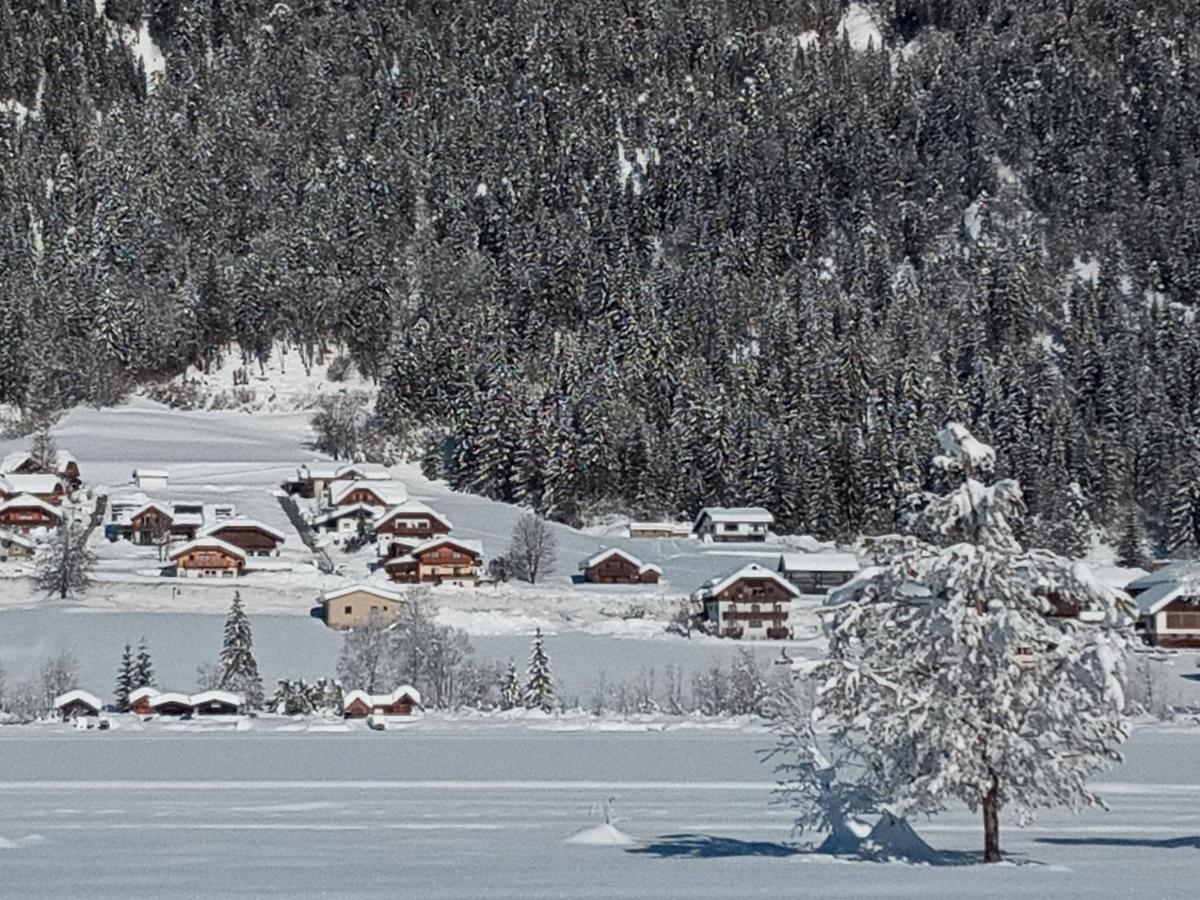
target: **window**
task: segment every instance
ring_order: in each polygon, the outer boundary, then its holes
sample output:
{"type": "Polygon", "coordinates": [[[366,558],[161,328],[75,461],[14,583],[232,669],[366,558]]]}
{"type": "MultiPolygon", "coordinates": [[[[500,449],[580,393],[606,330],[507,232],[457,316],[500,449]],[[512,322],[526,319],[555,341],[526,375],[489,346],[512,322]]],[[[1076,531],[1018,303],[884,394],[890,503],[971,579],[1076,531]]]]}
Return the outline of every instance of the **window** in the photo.
{"type": "Polygon", "coordinates": [[[344,607],[344,613],[347,615],[351,615],[353,612],[353,608],[350,604],[344,607]]]}
{"type": "Polygon", "coordinates": [[[737,531],[739,526],[735,523],[725,523],[722,527],[723,531],[730,532],[737,531]]]}
{"type": "Polygon", "coordinates": [[[1179,630],[1200,630],[1200,612],[1169,612],[1166,617],[1167,621],[1166,625],[1168,629],[1179,630]]]}

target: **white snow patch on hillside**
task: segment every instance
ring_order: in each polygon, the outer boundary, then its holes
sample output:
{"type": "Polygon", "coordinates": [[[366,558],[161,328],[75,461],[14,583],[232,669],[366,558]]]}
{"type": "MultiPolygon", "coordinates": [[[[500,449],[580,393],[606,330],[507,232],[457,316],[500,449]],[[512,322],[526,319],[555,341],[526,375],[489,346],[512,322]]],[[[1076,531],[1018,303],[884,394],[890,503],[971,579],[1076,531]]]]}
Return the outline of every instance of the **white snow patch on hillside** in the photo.
{"type": "Polygon", "coordinates": [[[565,839],[564,843],[576,845],[591,846],[628,846],[636,844],[636,840],[610,823],[604,823],[583,829],[565,839]]]}
{"type": "Polygon", "coordinates": [[[983,221],[983,214],[981,205],[981,201],[977,199],[966,207],[963,217],[963,225],[972,241],[978,241],[982,231],[983,221]]]}
{"type": "Polygon", "coordinates": [[[862,4],[855,2],[849,5],[838,24],[836,31],[838,40],[846,39],[853,50],[860,52],[873,50],[878,51],[884,48],[882,33],[872,11],[862,4]]]}
{"type": "Polygon", "coordinates": [[[147,89],[152,90],[166,73],[166,63],[163,54],[150,35],[148,21],[144,19],[136,31],[127,25],[123,29],[122,38],[137,60],[141,62],[145,75],[147,89]]]}
{"type": "Polygon", "coordinates": [[[795,40],[800,49],[807,50],[820,47],[820,36],[818,32],[812,30],[808,30],[797,35],[795,40]]]}
{"type": "Polygon", "coordinates": [[[0,100],[0,114],[6,113],[15,116],[16,126],[19,129],[23,128],[30,114],[30,109],[16,99],[0,100]]]}
{"type": "Polygon", "coordinates": [[[1073,274],[1076,279],[1082,282],[1096,284],[1098,281],[1100,273],[1100,264],[1096,259],[1085,261],[1076,256],[1073,262],[1073,274]]]}

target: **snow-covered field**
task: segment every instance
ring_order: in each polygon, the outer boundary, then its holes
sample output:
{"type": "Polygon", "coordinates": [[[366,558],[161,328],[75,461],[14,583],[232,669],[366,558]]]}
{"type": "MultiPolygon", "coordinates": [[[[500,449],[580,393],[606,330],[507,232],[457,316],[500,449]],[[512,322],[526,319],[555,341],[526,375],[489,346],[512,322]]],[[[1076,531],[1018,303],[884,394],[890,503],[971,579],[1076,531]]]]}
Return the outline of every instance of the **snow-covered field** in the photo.
{"type": "Polygon", "coordinates": [[[970,865],[981,841],[978,820],[962,809],[916,824],[922,836],[948,857],[944,866],[846,861],[806,854],[790,844],[787,812],[767,806],[772,778],[755,754],[769,739],[759,730],[571,733],[541,730],[536,724],[425,720],[401,731],[300,734],[261,724],[246,732],[173,733],[165,730],[77,732],[56,725],[0,729],[0,895],[7,897],[129,897],[278,896],[467,898],[608,897],[652,898],[815,897],[1193,897],[1200,864],[1200,787],[1194,763],[1200,750],[1200,727],[1148,726],[1136,730],[1125,765],[1105,774],[1097,785],[1112,809],[1043,814],[1032,827],[1020,829],[1006,816],[1002,835],[1009,865],[970,865]],[[636,841],[630,846],[567,839],[602,822],[599,807],[612,797],[617,829],[636,841]]]}

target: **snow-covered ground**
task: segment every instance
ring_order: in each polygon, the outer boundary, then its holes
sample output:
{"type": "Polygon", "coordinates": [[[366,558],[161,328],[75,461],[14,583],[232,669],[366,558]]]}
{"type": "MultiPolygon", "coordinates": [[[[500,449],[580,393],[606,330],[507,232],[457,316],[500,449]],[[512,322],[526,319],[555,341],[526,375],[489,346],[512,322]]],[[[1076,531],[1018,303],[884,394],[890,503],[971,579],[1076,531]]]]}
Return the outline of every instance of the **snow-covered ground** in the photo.
{"type": "Polygon", "coordinates": [[[359,728],[307,735],[259,722],[248,731],[172,732],[159,729],[77,732],[57,725],[0,729],[4,773],[0,778],[0,895],[15,897],[196,897],[212,895],[459,898],[608,897],[654,898],[815,897],[1193,897],[1200,868],[1200,784],[1194,775],[1200,728],[1152,726],[1136,729],[1125,765],[1103,775],[1096,785],[1111,810],[1043,813],[1031,828],[1018,829],[1010,816],[1002,818],[1002,838],[1009,865],[971,865],[982,841],[977,816],[957,809],[915,824],[922,837],[949,856],[945,866],[846,861],[805,853],[790,844],[787,812],[768,806],[772,778],[754,752],[770,740],[759,729],[561,734],[525,722],[484,724],[429,719],[401,730],[378,733],[359,728]],[[604,821],[601,809],[611,797],[615,828],[636,843],[568,839],[604,821]]]}

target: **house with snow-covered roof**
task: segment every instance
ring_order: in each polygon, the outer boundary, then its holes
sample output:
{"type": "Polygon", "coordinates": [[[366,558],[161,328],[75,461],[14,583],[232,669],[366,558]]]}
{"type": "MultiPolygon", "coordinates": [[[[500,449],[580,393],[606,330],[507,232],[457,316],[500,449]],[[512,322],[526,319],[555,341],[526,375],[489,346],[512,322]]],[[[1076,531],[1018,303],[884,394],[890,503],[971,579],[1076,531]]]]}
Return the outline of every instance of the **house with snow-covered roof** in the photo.
{"type": "Polygon", "coordinates": [[[82,717],[98,716],[104,707],[102,701],[95,695],[83,690],[75,689],[54,698],[53,708],[62,720],[66,721],[82,717]]]}
{"type": "Polygon", "coordinates": [[[35,542],[26,536],[11,530],[0,528],[0,561],[22,560],[31,558],[34,554],[36,547],[35,542]]]}
{"type": "Polygon", "coordinates": [[[692,524],[684,522],[656,521],[631,521],[628,527],[629,537],[639,539],[687,539],[693,536],[692,524]]]}
{"type": "Polygon", "coordinates": [[[707,542],[761,542],[766,540],[771,526],[774,522],[773,514],[761,507],[706,507],[699,512],[693,525],[693,531],[698,537],[707,542]]]}
{"type": "Polygon", "coordinates": [[[22,495],[29,495],[54,505],[61,505],[66,492],[63,482],[56,474],[12,474],[0,476],[0,500],[22,495]]]}
{"type": "Polygon", "coordinates": [[[199,530],[198,537],[215,538],[239,548],[247,556],[263,557],[277,554],[280,546],[285,542],[285,536],[282,531],[255,519],[243,518],[230,518],[219,520],[199,530]]]}
{"type": "Polygon", "coordinates": [[[214,536],[201,536],[178,547],[171,552],[170,559],[174,566],[175,574],[180,577],[236,577],[244,571],[246,560],[246,553],[238,547],[214,536]]]}
{"type": "Polygon", "coordinates": [[[365,625],[374,615],[385,623],[393,622],[405,603],[405,599],[394,591],[368,584],[356,584],[324,592],[319,600],[323,620],[328,627],[337,630],[346,630],[365,625]]]}
{"type": "Polygon", "coordinates": [[[718,635],[734,638],[761,639],[785,639],[791,636],[790,620],[791,602],[801,594],[795,586],[780,574],[756,563],[750,563],[726,574],[708,581],[693,593],[692,599],[703,607],[703,617],[718,635]]]}
{"type": "Polygon", "coordinates": [[[405,502],[408,498],[406,486],[401,482],[388,480],[339,480],[329,485],[329,505],[333,507],[362,504],[375,507],[381,512],[405,502]]]}
{"type": "Polygon", "coordinates": [[[136,544],[147,545],[159,544],[170,540],[175,520],[174,512],[168,505],[155,501],[150,501],[132,512],[128,519],[128,536],[130,541],[136,544]]]}
{"type": "Polygon", "coordinates": [[[360,690],[352,690],[342,698],[343,714],[345,718],[365,718],[369,716],[410,716],[421,707],[421,696],[416,689],[408,685],[403,685],[386,694],[373,694],[360,690]]]}
{"type": "Polygon", "coordinates": [[[427,540],[451,532],[453,525],[449,519],[427,505],[414,499],[409,499],[385,511],[373,521],[372,527],[376,534],[404,538],[427,540]]]}
{"type": "Polygon", "coordinates": [[[1170,648],[1200,648],[1200,567],[1194,565],[1177,567],[1170,579],[1158,579],[1148,587],[1141,587],[1133,598],[1139,614],[1135,628],[1144,641],[1151,646],[1170,648]]]}
{"type": "Polygon", "coordinates": [[[150,703],[152,699],[160,694],[159,690],[152,686],[142,686],[131,691],[128,699],[130,712],[140,715],[149,715],[154,711],[150,703]]]}
{"type": "Polygon", "coordinates": [[[656,584],[662,575],[662,569],[656,565],[643,563],[640,559],[619,548],[608,548],[580,562],[579,567],[586,582],[601,584],[656,584]]]}
{"type": "Polygon", "coordinates": [[[407,554],[396,556],[386,560],[383,567],[392,581],[403,583],[439,584],[446,583],[477,583],[482,565],[482,546],[479,542],[460,539],[446,534],[418,545],[407,554]]]}
{"type": "Polygon", "coordinates": [[[377,507],[360,503],[346,506],[334,507],[312,519],[311,523],[313,530],[319,533],[344,535],[365,533],[380,513],[377,507]]]}
{"type": "Polygon", "coordinates": [[[0,526],[10,531],[26,535],[38,530],[57,528],[63,519],[60,508],[32,495],[22,494],[0,501],[0,526]]]}
{"type": "Polygon", "coordinates": [[[790,552],[781,554],[776,571],[782,575],[805,595],[823,596],[852,579],[861,569],[855,554],[840,552],[790,552]]]}
{"type": "Polygon", "coordinates": [[[78,486],[80,475],[77,459],[70,452],[63,450],[56,450],[53,472],[39,465],[29,451],[15,451],[5,455],[0,462],[0,475],[21,474],[52,474],[57,476],[69,485],[78,486]]]}
{"type": "Polygon", "coordinates": [[[132,472],[132,480],[139,490],[150,491],[167,491],[169,483],[169,471],[162,468],[140,467],[132,472]]]}

